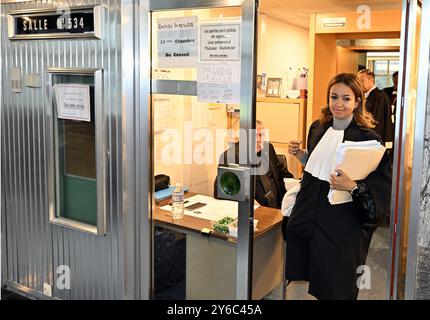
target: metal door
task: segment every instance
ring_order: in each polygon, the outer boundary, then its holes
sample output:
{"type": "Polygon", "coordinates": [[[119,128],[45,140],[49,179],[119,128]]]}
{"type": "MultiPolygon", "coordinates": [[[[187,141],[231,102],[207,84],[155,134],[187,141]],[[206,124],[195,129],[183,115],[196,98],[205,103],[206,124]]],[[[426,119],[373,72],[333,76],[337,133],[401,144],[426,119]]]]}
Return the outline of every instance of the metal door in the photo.
{"type": "MultiPolygon", "coordinates": [[[[246,130],[255,128],[255,66],[256,56],[255,52],[256,14],[258,0],[238,0],[228,1],[224,0],[164,1],[156,1],[141,1],[139,11],[139,72],[139,82],[140,88],[139,99],[138,122],[136,136],[138,175],[139,179],[136,188],[137,194],[146,195],[140,199],[138,195],[136,204],[142,218],[139,226],[141,263],[140,296],[145,299],[154,297],[153,292],[154,284],[153,280],[154,248],[154,227],[153,218],[155,209],[153,179],[156,165],[155,161],[154,148],[157,125],[153,120],[161,106],[156,104],[169,99],[175,100],[174,107],[186,102],[190,104],[196,104],[197,86],[196,71],[194,67],[177,68],[170,68],[171,76],[167,80],[162,77],[156,78],[158,58],[155,28],[157,19],[170,18],[176,18],[181,19],[192,16],[216,18],[222,22],[233,18],[240,21],[240,128],[246,130]]],[[[247,299],[251,297],[252,270],[252,243],[253,201],[247,200],[239,204],[238,220],[239,228],[237,249],[234,254],[235,260],[231,265],[236,265],[235,269],[234,298],[241,299],[247,299]]],[[[253,200],[253,178],[250,182],[251,198],[253,200]]],[[[248,140],[255,143],[255,136],[249,135],[248,140]]],[[[174,119],[177,109],[173,108],[174,114],[169,116],[174,119]]],[[[214,284],[224,279],[212,279],[214,284]]],[[[183,109],[185,114],[192,111],[183,109]]],[[[208,245],[215,245],[215,240],[208,245]]],[[[212,291],[208,286],[207,291],[212,291]]]]}

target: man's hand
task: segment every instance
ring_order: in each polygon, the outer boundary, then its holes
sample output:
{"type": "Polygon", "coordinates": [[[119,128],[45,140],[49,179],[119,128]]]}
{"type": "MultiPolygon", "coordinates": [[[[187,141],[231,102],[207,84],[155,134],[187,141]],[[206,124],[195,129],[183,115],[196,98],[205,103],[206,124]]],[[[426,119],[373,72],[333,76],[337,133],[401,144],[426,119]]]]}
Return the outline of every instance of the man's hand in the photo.
{"type": "Polygon", "coordinates": [[[330,175],[330,187],[333,189],[343,191],[347,191],[349,192],[357,186],[356,182],[354,181],[345,174],[342,170],[336,168],[335,172],[330,175]]]}
{"type": "Polygon", "coordinates": [[[300,150],[301,141],[297,141],[293,140],[288,143],[288,149],[289,153],[295,156],[299,159],[304,155],[304,152],[301,148],[300,150]]]}

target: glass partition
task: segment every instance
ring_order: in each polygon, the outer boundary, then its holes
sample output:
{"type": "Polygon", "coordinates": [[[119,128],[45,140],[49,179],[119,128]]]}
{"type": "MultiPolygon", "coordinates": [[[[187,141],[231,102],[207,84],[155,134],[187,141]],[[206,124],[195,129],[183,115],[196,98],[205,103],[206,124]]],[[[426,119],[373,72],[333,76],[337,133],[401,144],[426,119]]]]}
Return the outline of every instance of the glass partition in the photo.
{"type": "MultiPolygon", "coordinates": [[[[226,216],[237,216],[237,212],[215,212],[208,209],[214,200],[214,190],[219,157],[229,146],[229,140],[234,141],[232,126],[232,119],[239,116],[239,104],[204,101],[197,91],[199,77],[198,73],[201,53],[199,48],[201,27],[218,23],[227,26],[231,23],[241,23],[241,7],[206,9],[163,11],[152,13],[152,82],[153,92],[152,99],[154,138],[154,175],[164,174],[170,178],[170,191],[163,195],[168,189],[158,190],[159,186],[155,185],[156,195],[156,209],[153,213],[154,231],[154,299],[234,299],[236,282],[236,253],[235,240],[222,233],[207,237],[199,235],[203,229],[211,230],[214,223],[226,216]],[[179,182],[185,190],[184,218],[176,220],[172,219],[170,207],[171,201],[171,190],[179,182]],[[207,205],[195,210],[187,209],[189,203],[194,203],[195,198],[207,205]],[[179,41],[185,45],[178,46],[179,41]]],[[[240,78],[240,56],[235,65],[240,78]]],[[[212,65],[219,66],[219,61],[212,61],[212,65]]]]}
{"type": "MultiPolygon", "coordinates": [[[[247,294],[249,276],[247,267],[249,263],[248,255],[242,254],[250,248],[248,240],[230,232],[227,226],[222,227],[220,221],[248,216],[248,210],[239,209],[239,203],[217,199],[215,193],[218,164],[220,156],[238,141],[242,111],[246,118],[252,113],[252,91],[244,90],[245,86],[241,80],[253,67],[253,53],[244,45],[253,43],[253,24],[244,18],[246,12],[253,12],[255,1],[232,1],[229,7],[216,7],[225,5],[225,1],[200,1],[198,9],[176,9],[187,7],[188,2],[176,1],[150,4],[151,38],[151,104],[153,124],[153,158],[155,181],[155,204],[152,214],[154,253],[154,299],[235,299],[247,294]],[[184,215],[182,219],[172,219],[171,198],[172,190],[178,181],[186,191],[184,215]],[[163,175],[170,177],[170,188],[158,183],[163,175]]],[[[252,85],[252,75],[249,79],[252,85]]]]}
{"type": "Polygon", "coordinates": [[[224,130],[228,125],[228,113],[225,105],[212,105],[198,102],[196,96],[154,94],[152,99],[154,116],[154,175],[169,175],[171,190],[178,181],[185,190],[185,202],[194,203],[193,198],[199,197],[199,202],[208,204],[197,210],[187,210],[188,203],[185,203],[184,219],[173,220],[169,211],[171,200],[170,193],[164,200],[163,190],[156,192],[156,202],[158,206],[153,217],[155,225],[154,243],[155,279],[155,299],[171,298],[186,299],[221,298],[223,294],[233,299],[235,290],[222,290],[221,262],[225,253],[229,256],[228,263],[224,263],[231,277],[224,279],[230,288],[235,286],[234,273],[235,269],[234,248],[224,236],[225,240],[218,241],[199,236],[200,231],[204,228],[212,229],[212,224],[227,215],[234,215],[234,212],[209,212],[209,202],[213,200],[219,155],[228,148],[227,137],[222,136],[217,150],[215,141],[217,130],[224,130]],[[208,291],[204,288],[208,285],[215,289],[208,291]],[[202,252],[201,246],[208,250],[202,252]]]}

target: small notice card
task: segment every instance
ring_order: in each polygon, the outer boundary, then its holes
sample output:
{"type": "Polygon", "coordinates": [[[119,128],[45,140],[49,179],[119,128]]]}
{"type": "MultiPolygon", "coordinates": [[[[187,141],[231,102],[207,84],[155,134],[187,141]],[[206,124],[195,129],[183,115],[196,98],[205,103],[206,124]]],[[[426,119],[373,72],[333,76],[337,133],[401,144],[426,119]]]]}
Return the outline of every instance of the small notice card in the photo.
{"type": "Polygon", "coordinates": [[[196,67],[198,52],[198,31],[197,26],[198,20],[197,16],[191,16],[187,17],[163,18],[157,19],[158,54],[158,68],[177,68],[196,67]]]}
{"type": "Polygon", "coordinates": [[[198,101],[215,103],[236,104],[240,104],[240,64],[234,63],[232,64],[202,63],[198,65],[198,76],[197,89],[198,101]]]}
{"type": "Polygon", "coordinates": [[[200,61],[240,61],[240,31],[241,21],[233,21],[235,22],[201,23],[200,26],[200,61]]]}
{"type": "Polygon", "coordinates": [[[89,87],[88,85],[72,84],[63,84],[59,85],[54,86],[56,100],[57,104],[57,108],[58,118],[73,120],[84,121],[90,122],[90,98],[89,87]]]}

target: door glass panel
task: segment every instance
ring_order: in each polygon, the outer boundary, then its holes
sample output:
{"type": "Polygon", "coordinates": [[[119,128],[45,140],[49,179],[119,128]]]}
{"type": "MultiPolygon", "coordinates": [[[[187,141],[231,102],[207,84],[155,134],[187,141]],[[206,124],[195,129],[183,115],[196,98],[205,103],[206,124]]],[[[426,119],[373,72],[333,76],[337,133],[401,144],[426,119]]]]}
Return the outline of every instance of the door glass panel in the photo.
{"type": "Polygon", "coordinates": [[[388,60],[375,60],[374,63],[374,73],[377,74],[377,73],[380,74],[380,73],[384,74],[387,72],[388,68],[388,60]]]}
{"type": "MultiPolygon", "coordinates": [[[[200,26],[204,23],[219,23],[227,26],[241,22],[242,9],[236,7],[226,8],[165,11],[152,13],[152,76],[153,93],[151,97],[154,141],[154,173],[157,177],[156,182],[155,208],[152,214],[154,229],[154,299],[236,299],[236,239],[218,229],[214,229],[214,223],[226,217],[234,218],[237,214],[237,203],[224,204],[219,208],[213,197],[219,157],[226,150],[237,140],[235,129],[239,129],[239,104],[213,101],[200,101],[197,96],[197,91],[200,26]],[[183,219],[172,219],[171,194],[177,182],[186,190],[183,219]],[[170,180],[170,187],[159,182],[160,175],[167,175],[170,180]],[[198,202],[202,203],[203,207],[193,208],[186,208],[198,202]],[[189,45],[197,41],[197,51],[193,51],[189,45]],[[196,30],[192,30],[192,22],[197,24],[196,30]],[[182,32],[174,31],[178,27],[182,27],[182,32]],[[210,235],[206,236],[205,230],[212,231],[210,235]],[[177,47],[177,43],[184,44],[182,48],[177,47]]],[[[217,37],[214,31],[214,42],[224,37],[217,37]]],[[[211,63],[219,65],[219,60],[211,63]]],[[[236,69],[239,76],[241,69],[236,69]]]]}
{"type": "Polygon", "coordinates": [[[379,88],[384,88],[388,86],[388,82],[389,80],[387,76],[385,75],[381,76],[375,75],[375,85],[379,88]]]}
{"type": "Polygon", "coordinates": [[[90,98],[90,121],[84,121],[59,118],[57,108],[53,108],[55,121],[54,126],[56,169],[56,187],[57,209],[57,216],[96,226],[97,224],[97,198],[95,136],[95,116],[94,93],[94,76],[70,75],[53,75],[53,85],[66,84],[88,85],[90,98]]]}
{"type": "Polygon", "coordinates": [[[390,74],[391,74],[399,70],[399,61],[394,60],[390,60],[389,64],[389,68],[390,74]]]}

